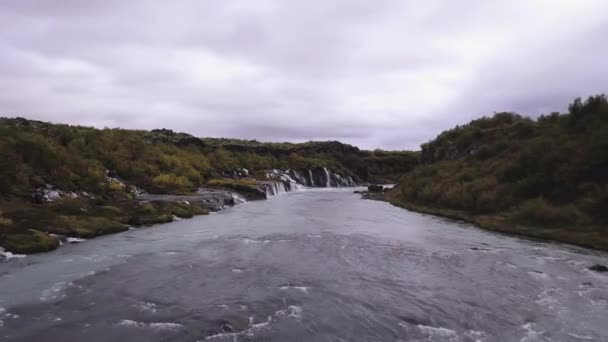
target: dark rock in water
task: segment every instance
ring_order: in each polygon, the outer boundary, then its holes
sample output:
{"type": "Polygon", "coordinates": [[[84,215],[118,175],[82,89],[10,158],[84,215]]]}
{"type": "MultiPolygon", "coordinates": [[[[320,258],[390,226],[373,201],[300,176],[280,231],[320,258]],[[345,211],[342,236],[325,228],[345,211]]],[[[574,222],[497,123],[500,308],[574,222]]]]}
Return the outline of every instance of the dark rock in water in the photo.
{"type": "Polygon", "coordinates": [[[368,191],[373,192],[382,192],[384,188],[382,185],[373,184],[368,186],[368,191]]]}
{"type": "Polygon", "coordinates": [[[362,198],[362,199],[379,200],[383,200],[384,195],[380,192],[375,192],[363,191],[365,192],[361,192],[362,198]]]}
{"type": "Polygon", "coordinates": [[[359,194],[361,194],[363,192],[356,190],[352,193],[359,194]]]}
{"type": "Polygon", "coordinates": [[[593,286],[593,283],[588,281],[584,282],[581,284],[584,286],[593,286]]]}
{"type": "Polygon", "coordinates": [[[590,270],[598,272],[608,272],[608,267],[604,265],[598,264],[596,264],[589,267],[587,268],[590,270]]]}
{"type": "Polygon", "coordinates": [[[222,332],[227,333],[234,333],[235,331],[233,327],[229,324],[225,322],[221,324],[220,328],[222,332]]]}

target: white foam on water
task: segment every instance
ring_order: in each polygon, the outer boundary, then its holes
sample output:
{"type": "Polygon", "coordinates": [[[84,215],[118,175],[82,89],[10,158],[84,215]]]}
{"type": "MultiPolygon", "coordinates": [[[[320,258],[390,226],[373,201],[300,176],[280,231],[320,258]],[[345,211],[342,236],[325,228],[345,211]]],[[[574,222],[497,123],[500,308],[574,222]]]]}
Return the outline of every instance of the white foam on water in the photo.
{"type": "Polygon", "coordinates": [[[487,336],[486,332],[474,330],[470,330],[464,334],[467,337],[474,340],[476,342],[482,342],[487,336]]]}
{"type": "Polygon", "coordinates": [[[12,259],[16,259],[25,258],[26,256],[27,255],[21,254],[15,254],[11,252],[3,250],[5,249],[1,247],[0,248],[0,258],[4,258],[7,261],[12,259]]]}
{"type": "Polygon", "coordinates": [[[573,333],[568,333],[570,336],[580,340],[593,340],[593,336],[583,335],[581,335],[573,333]]]}
{"type": "Polygon", "coordinates": [[[68,237],[66,240],[67,243],[78,243],[86,241],[87,240],[82,238],[68,237]]]}
{"type": "Polygon", "coordinates": [[[292,286],[286,285],[288,286],[280,286],[279,289],[283,291],[289,290],[292,289],[298,290],[306,294],[309,294],[308,291],[310,288],[311,287],[299,286],[292,286]]]}
{"type": "Polygon", "coordinates": [[[534,278],[538,280],[546,280],[550,278],[550,276],[545,273],[540,272],[529,271],[528,274],[532,276],[534,278]]]}
{"type": "Polygon", "coordinates": [[[243,269],[239,268],[233,268],[232,271],[234,273],[242,273],[243,271],[243,269]]]}
{"type": "Polygon", "coordinates": [[[507,268],[514,269],[518,269],[519,267],[513,264],[505,262],[504,263],[502,262],[498,262],[502,264],[507,268]]]}
{"type": "Polygon", "coordinates": [[[286,309],[282,310],[279,310],[275,312],[275,316],[280,317],[292,317],[298,319],[302,318],[302,314],[303,310],[300,306],[293,305],[289,305],[286,309]]]}
{"type": "Polygon", "coordinates": [[[256,332],[260,330],[269,328],[273,320],[273,316],[268,316],[267,321],[253,324],[254,320],[253,316],[249,316],[249,325],[247,329],[242,331],[236,332],[225,332],[219,333],[205,337],[204,341],[205,340],[216,340],[229,339],[235,341],[241,336],[245,336],[249,338],[253,338],[256,332]]]}
{"type": "Polygon", "coordinates": [[[41,301],[48,301],[58,299],[63,297],[64,295],[63,293],[64,289],[73,283],[65,282],[58,282],[49,288],[43,291],[42,292],[40,298],[41,301]]]}
{"type": "Polygon", "coordinates": [[[418,324],[417,327],[421,332],[428,336],[429,339],[431,340],[435,337],[449,338],[450,340],[457,339],[458,335],[456,331],[447,328],[441,327],[435,327],[418,324]]]}
{"type": "Polygon", "coordinates": [[[246,244],[259,243],[269,243],[272,241],[270,240],[259,240],[246,238],[241,240],[246,244]]]}
{"type": "Polygon", "coordinates": [[[172,215],[172,220],[175,221],[181,220],[181,218],[175,215],[172,215]]]}
{"type": "Polygon", "coordinates": [[[156,330],[175,330],[183,328],[183,325],[178,323],[168,322],[155,322],[149,323],[141,322],[130,320],[123,320],[118,323],[119,326],[137,328],[148,328],[156,330]]]}
{"type": "Polygon", "coordinates": [[[544,334],[544,330],[535,330],[535,324],[533,323],[526,323],[521,326],[521,327],[524,331],[524,335],[520,340],[520,342],[533,342],[546,341],[550,341],[543,336],[544,334]]]}
{"type": "Polygon", "coordinates": [[[562,293],[559,289],[552,288],[550,289],[546,289],[541,292],[538,296],[538,298],[535,302],[540,305],[549,309],[553,310],[557,309],[561,310],[563,307],[560,302],[556,297],[562,293]]]}
{"type": "Polygon", "coordinates": [[[12,314],[6,311],[6,309],[0,307],[0,327],[1,327],[5,324],[5,320],[10,319],[17,319],[21,316],[14,314],[12,314]]]}
{"type": "Polygon", "coordinates": [[[569,259],[571,260],[567,260],[566,263],[572,266],[582,266],[586,265],[586,262],[575,260],[569,259]]]}
{"type": "Polygon", "coordinates": [[[184,326],[178,323],[168,322],[156,322],[154,323],[150,323],[146,324],[151,328],[153,329],[166,330],[172,330],[184,328],[182,327],[184,326]]]}
{"type": "Polygon", "coordinates": [[[135,306],[139,311],[143,312],[156,313],[157,311],[157,306],[156,304],[151,302],[142,301],[135,304],[135,306]]]}

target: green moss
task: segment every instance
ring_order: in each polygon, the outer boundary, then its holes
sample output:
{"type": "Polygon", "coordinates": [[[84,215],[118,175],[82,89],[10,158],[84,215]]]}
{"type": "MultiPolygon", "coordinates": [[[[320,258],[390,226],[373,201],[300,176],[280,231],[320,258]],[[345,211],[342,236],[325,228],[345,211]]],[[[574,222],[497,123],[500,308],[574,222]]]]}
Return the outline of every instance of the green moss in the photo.
{"type": "Polygon", "coordinates": [[[128,229],[124,224],[104,217],[76,216],[60,216],[49,230],[58,233],[63,232],[64,235],[73,236],[84,238],[91,238],[97,236],[120,232],[128,229]]]}
{"type": "Polygon", "coordinates": [[[258,186],[258,182],[254,179],[211,179],[207,184],[208,187],[213,188],[225,189],[229,190],[233,190],[241,194],[249,200],[266,199],[266,194],[258,186]]]}
{"type": "Polygon", "coordinates": [[[153,214],[151,215],[132,216],[129,220],[129,224],[136,226],[149,225],[161,223],[167,223],[173,221],[173,214],[153,214]]]}
{"type": "Polygon", "coordinates": [[[498,232],[506,234],[511,234],[531,238],[554,241],[572,244],[584,247],[604,250],[608,250],[608,231],[603,227],[596,225],[578,225],[574,226],[566,224],[550,227],[532,226],[528,224],[522,224],[515,221],[508,215],[473,215],[463,211],[444,208],[419,205],[398,200],[394,195],[389,195],[383,198],[392,204],[412,211],[439,216],[470,223],[484,229],[498,232]]]}
{"type": "Polygon", "coordinates": [[[34,230],[21,230],[16,232],[13,234],[6,234],[0,237],[0,246],[11,252],[21,254],[29,254],[50,251],[56,249],[59,245],[58,239],[47,234],[46,233],[34,230]]]}
{"type": "Polygon", "coordinates": [[[161,211],[167,213],[171,213],[171,214],[181,218],[190,218],[196,215],[208,214],[209,212],[208,210],[198,205],[190,204],[183,202],[172,202],[168,203],[163,203],[161,206],[161,211]]]}

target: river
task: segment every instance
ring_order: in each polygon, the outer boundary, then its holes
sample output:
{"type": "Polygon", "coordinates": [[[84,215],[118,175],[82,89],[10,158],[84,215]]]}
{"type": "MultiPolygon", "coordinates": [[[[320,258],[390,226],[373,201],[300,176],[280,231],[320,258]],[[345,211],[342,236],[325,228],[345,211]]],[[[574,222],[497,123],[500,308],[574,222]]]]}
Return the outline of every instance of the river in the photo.
{"type": "Polygon", "coordinates": [[[55,251],[0,263],[0,340],[13,341],[423,341],[608,341],[608,276],[585,269],[595,263],[608,264],[608,254],[560,244],[539,242],[483,231],[466,224],[406,211],[383,202],[362,200],[350,189],[305,190],[279,195],[265,201],[249,202],[215,214],[143,228],[64,246],[55,251]]]}

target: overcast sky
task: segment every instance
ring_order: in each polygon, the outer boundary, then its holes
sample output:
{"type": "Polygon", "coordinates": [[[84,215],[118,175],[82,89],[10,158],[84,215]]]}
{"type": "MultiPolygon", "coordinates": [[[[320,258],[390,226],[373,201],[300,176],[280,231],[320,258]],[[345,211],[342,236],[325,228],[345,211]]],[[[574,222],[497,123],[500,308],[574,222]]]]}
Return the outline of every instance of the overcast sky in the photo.
{"type": "Polygon", "coordinates": [[[466,0],[452,1],[360,0],[255,0],[130,1],[86,0],[1,0],[0,5],[0,116],[19,116],[62,123],[129,128],[169,128],[199,136],[234,137],[272,141],[339,140],[364,148],[413,149],[448,128],[497,111],[515,111],[529,115],[564,110],[574,97],[608,92],[608,0],[536,1],[532,0],[510,1],[466,0]]]}

